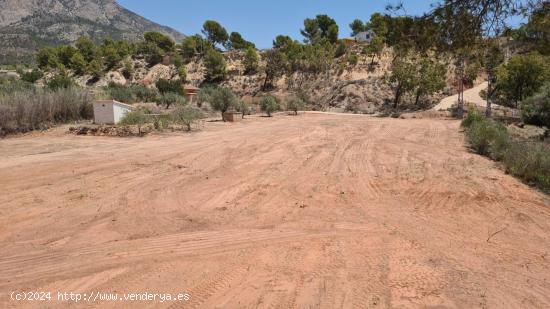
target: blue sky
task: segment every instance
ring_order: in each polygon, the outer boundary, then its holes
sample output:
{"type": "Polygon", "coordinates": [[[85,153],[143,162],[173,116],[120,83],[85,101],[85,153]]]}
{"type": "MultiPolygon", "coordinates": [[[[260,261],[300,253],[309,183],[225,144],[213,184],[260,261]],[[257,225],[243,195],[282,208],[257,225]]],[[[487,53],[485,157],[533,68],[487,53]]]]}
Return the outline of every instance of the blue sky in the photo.
{"type": "MultiPolygon", "coordinates": [[[[348,26],[355,18],[367,20],[373,12],[384,12],[385,6],[389,3],[396,3],[395,0],[374,1],[370,0],[280,0],[276,1],[262,0],[124,0],[117,0],[120,4],[134,12],[160,24],[169,26],[187,35],[199,33],[205,20],[211,19],[220,22],[229,32],[234,31],[240,32],[244,38],[253,42],[260,48],[266,48],[271,47],[273,38],[279,34],[288,35],[298,40],[302,40],[299,30],[303,25],[303,19],[320,14],[327,14],[336,20],[340,28],[340,37],[349,36],[350,30],[348,26]]],[[[430,9],[431,0],[403,0],[407,14],[419,14],[430,9]]]]}

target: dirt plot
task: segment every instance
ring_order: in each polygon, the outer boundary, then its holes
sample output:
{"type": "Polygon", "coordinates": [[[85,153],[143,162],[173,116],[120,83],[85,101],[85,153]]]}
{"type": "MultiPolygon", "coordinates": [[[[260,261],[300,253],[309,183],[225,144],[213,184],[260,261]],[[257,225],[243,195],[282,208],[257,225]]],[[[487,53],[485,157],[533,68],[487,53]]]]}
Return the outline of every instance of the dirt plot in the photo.
{"type": "Polygon", "coordinates": [[[373,308],[550,308],[550,199],[502,172],[494,162],[466,150],[458,121],[439,119],[383,119],[360,116],[309,114],[250,119],[240,123],[211,123],[202,131],[189,134],[178,133],[135,138],[81,137],[57,132],[0,140],[0,307],[45,307],[45,303],[9,301],[9,291],[119,292],[189,293],[190,301],[166,303],[138,302],[52,303],[46,306],[101,308],[373,308]]]}

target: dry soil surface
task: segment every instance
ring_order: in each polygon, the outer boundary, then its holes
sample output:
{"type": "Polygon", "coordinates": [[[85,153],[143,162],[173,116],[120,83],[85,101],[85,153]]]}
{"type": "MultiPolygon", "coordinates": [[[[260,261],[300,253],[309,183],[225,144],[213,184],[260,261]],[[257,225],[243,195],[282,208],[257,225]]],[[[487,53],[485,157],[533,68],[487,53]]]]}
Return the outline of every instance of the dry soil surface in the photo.
{"type": "Polygon", "coordinates": [[[316,114],[249,119],[241,123],[210,123],[201,131],[189,134],[175,133],[137,138],[82,137],[67,135],[58,131],[0,140],[0,307],[170,308],[550,308],[550,199],[505,173],[492,161],[467,151],[457,121],[441,119],[387,119],[316,114]],[[51,302],[10,301],[11,291],[42,291],[83,293],[189,293],[190,301],[166,302],[115,301],[59,302],[55,293],[51,302]]]}
{"type": "MultiPolygon", "coordinates": [[[[469,103],[482,107],[486,107],[486,100],[479,95],[480,91],[485,90],[488,86],[488,82],[484,82],[474,87],[464,91],[464,102],[469,103]]],[[[458,94],[447,97],[441,100],[440,103],[433,107],[432,109],[437,111],[442,110],[446,110],[457,104],[458,100],[458,94]]],[[[498,107],[497,103],[493,105],[498,107]]]]}

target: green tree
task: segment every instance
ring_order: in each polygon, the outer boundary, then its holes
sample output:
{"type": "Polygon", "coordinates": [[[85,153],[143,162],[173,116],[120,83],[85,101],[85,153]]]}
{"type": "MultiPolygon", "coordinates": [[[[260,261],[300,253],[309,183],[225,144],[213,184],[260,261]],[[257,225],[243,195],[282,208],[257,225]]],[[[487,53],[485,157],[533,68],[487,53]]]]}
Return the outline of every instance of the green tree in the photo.
{"type": "Polygon", "coordinates": [[[225,78],[226,74],[226,62],[224,56],[219,52],[212,48],[207,51],[204,61],[204,64],[206,68],[206,80],[213,82],[217,82],[221,81],[225,78]]]}
{"type": "Polygon", "coordinates": [[[156,43],[143,41],[143,42],[139,43],[137,49],[138,54],[144,55],[148,64],[151,66],[161,63],[166,52],[155,44],[156,43]]]}
{"type": "Polygon", "coordinates": [[[370,65],[373,66],[375,57],[380,57],[384,48],[384,44],[383,39],[381,36],[376,36],[374,37],[373,37],[370,43],[364,49],[369,56],[371,56],[371,61],[370,65]]]}
{"type": "Polygon", "coordinates": [[[37,62],[40,69],[44,70],[55,69],[59,67],[60,62],[55,48],[50,47],[46,47],[42,49],[37,53],[37,62]]]}
{"type": "Polygon", "coordinates": [[[200,104],[208,102],[213,110],[220,112],[222,116],[222,120],[225,121],[224,113],[232,108],[236,107],[238,103],[238,99],[236,96],[229,88],[217,86],[209,86],[201,89],[197,96],[197,103],[200,104]]]}
{"type": "Polygon", "coordinates": [[[220,44],[224,46],[226,45],[229,38],[229,36],[226,30],[223,26],[217,22],[212,20],[207,20],[203,25],[202,33],[206,36],[207,40],[213,45],[220,44]]]}
{"type": "Polygon", "coordinates": [[[163,106],[167,109],[174,105],[186,105],[186,98],[177,93],[173,92],[161,92],[157,100],[157,104],[161,106],[163,106]]]}
{"type": "Polygon", "coordinates": [[[57,57],[60,63],[66,68],[70,68],[71,64],[71,59],[73,56],[77,51],[75,48],[69,45],[63,45],[58,47],[56,53],[57,53],[57,57]]]}
{"type": "Polygon", "coordinates": [[[365,31],[366,29],[366,27],[364,23],[359,19],[355,19],[349,26],[352,31],[350,36],[354,36],[361,32],[365,31]]]}
{"type": "Polygon", "coordinates": [[[525,25],[525,30],[528,40],[532,41],[536,48],[541,54],[548,55],[550,54],[550,5],[546,4],[547,5],[543,5],[532,13],[526,26],[525,25]]]}
{"type": "Polygon", "coordinates": [[[178,74],[180,81],[181,82],[185,82],[187,78],[187,71],[185,67],[183,66],[178,69],[178,74]]]}
{"type": "Polygon", "coordinates": [[[140,109],[136,109],[136,110],[126,113],[119,123],[122,125],[136,125],[138,129],[138,134],[141,135],[142,133],[141,129],[144,124],[146,124],[148,119],[146,114],[140,109]]]}
{"type": "Polygon", "coordinates": [[[303,36],[306,43],[313,43],[311,44],[319,43],[326,40],[334,44],[338,39],[338,32],[339,28],[335,20],[326,15],[317,15],[314,19],[309,19],[304,20],[304,28],[300,31],[303,36]]]}
{"type": "Polygon", "coordinates": [[[151,43],[155,45],[163,51],[166,52],[171,52],[175,50],[175,44],[173,40],[169,37],[163,34],[156,32],[147,32],[143,35],[146,43],[151,43]]]}
{"type": "Polygon", "coordinates": [[[231,49],[240,50],[244,50],[250,47],[255,48],[254,44],[250,42],[245,40],[241,35],[240,33],[236,32],[232,32],[229,37],[229,45],[231,49]]]}
{"type": "Polygon", "coordinates": [[[87,71],[96,79],[98,79],[102,77],[104,73],[102,64],[99,59],[94,59],[88,64],[87,71]]]}
{"type": "Polygon", "coordinates": [[[259,59],[258,55],[256,51],[253,47],[248,47],[246,50],[245,56],[243,62],[245,68],[245,72],[248,74],[257,72],[259,63],[259,59]]]}
{"type": "Polygon", "coordinates": [[[370,18],[369,22],[366,23],[365,28],[367,30],[371,30],[376,36],[380,37],[384,41],[388,34],[389,30],[388,22],[388,18],[379,13],[373,13],[370,18]]]}
{"type": "Polygon", "coordinates": [[[58,74],[51,78],[46,82],[46,87],[51,90],[67,89],[75,85],[73,81],[70,77],[65,74],[61,73],[62,74],[58,74]]]}
{"type": "Polygon", "coordinates": [[[278,35],[273,42],[273,48],[278,49],[285,49],[287,48],[294,43],[294,40],[288,36],[284,35],[278,35]]]}
{"type": "Polygon", "coordinates": [[[545,126],[550,129],[550,82],[544,85],[539,92],[523,101],[521,107],[522,120],[526,123],[541,126],[545,126]]]}
{"type": "Polygon", "coordinates": [[[287,102],[286,106],[288,111],[293,111],[295,115],[298,115],[298,111],[302,110],[305,106],[305,102],[301,99],[293,96],[287,102]]]}
{"type": "Polygon", "coordinates": [[[263,56],[265,60],[265,78],[264,83],[262,88],[265,89],[269,85],[273,85],[274,81],[283,75],[287,68],[288,64],[287,59],[285,54],[278,50],[270,50],[265,52],[263,56]]]}
{"type": "Polygon", "coordinates": [[[497,82],[497,86],[500,92],[508,99],[514,101],[516,109],[519,102],[535,93],[549,78],[548,59],[536,53],[521,55],[516,55],[511,58],[508,63],[500,66],[496,69],[497,82]]]}
{"type": "Polygon", "coordinates": [[[272,117],[272,113],[280,109],[279,104],[276,99],[272,96],[264,96],[260,102],[260,107],[262,111],[266,113],[268,117],[272,117]]]}
{"type": "Polygon", "coordinates": [[[85,60],[83,55],[79,52],[77,52],[71,57],[70,62],[70,66],[73,71],[78,75],[81,75],[86,73],[86,68],[87,64],[85,60]]]}
{"type": "Polygon", "coordinates": [[[122,59],[114,46],[110,45],[103,47],[102,49],[102,53],[105,65],[107,70],[111,70],[117,68],[122,59]]]}
{"type": "Polygon", "coordinates": [[[485,51],[484,67],[487,74],[487,78],[488,84],[486,102],[486,117],[490,118],[492,115],[492,105],[491,107],[492,100],[495,90],[494,83],[497,81],[495,76],[497,67],[504,62],[504,54],[501,49],[499,45],[497,40],[488,40],[488,46],[486,46],[485,51]]]}
{"type": "Polygon", "coordinates": [[[212,47],[210,43],[197,34],[197,35],[190,36],[184,39],[181,45],[181,53],[185,60],[185,61],[189,62],[192,58],[198,55],[204,55],[208,49],[212,47]]]}
{"type": "Polygon", "coordinates": [[[21,80],[22,80],[29,83],[33,83],[33,84],[44,76],[43,72],[41,70],[37,69],[33,69],[32,71],[23,72],[20,74],[21,80]]]}
{"type": "Polygon", "coordinates": [[[86,62],[88,63],[97,58],[97,47],[93,41],[88,37],[80,37],[76,42],[76,47],[78,50],[83,56],[86,62]]]}
{"type": "Polygon", "coordinates": [[[394,103],[393,107],[398,108],[400,102],[403,95],[413,90],[417,82],[416,80],[417,68],[415,64],[409,59],[404,57],[399,57],[394,61],[393,66],[392,72],[389,78],[391,85],[394,90],[394,103]]]}
{"type": "Polygon", "coordinates": [[[237,109],[241,114],[242,119],[244,119],[245,115],[249,114],[250,112],[250,107],[248,103],[242,100],[239,100],[237,107],[237,109]]]}
{"type": "Polygon", "coordinates": [[[198,108],[192,106],[184,105],[180,105],[172,112],[171,116],[174,122],[182,125],[186,127],[187,131],[191,131],[193,124],[199,120],[205,117],[204,113],[198,108]]]}
{"type": "Polygon", "coordinates": [[[434,93],[443,89],[446,84],[445,80],[446,72],[446,68],[444,65],[437,62],[427,57],[423,57],[419,62],[417,66],[417,75],[415,85],[415,105],[418,105],[419,101],[422,96],[430,95],[434,93]]]}
{"type": "Polygon", "coordinates": [[[183,95],[183,89],[181,81],[177,80],[176,80],[159,79],[155,84],[156,87],[161,94],[172,93],[183,95]]]}

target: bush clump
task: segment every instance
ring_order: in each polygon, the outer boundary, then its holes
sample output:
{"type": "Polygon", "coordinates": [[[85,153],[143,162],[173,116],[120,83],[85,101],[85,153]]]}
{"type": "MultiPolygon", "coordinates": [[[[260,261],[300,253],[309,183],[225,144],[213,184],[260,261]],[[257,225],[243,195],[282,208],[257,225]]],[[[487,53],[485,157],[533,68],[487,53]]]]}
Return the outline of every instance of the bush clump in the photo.
{"type": "Polygon", "coordinates": [[[495,160],[503,162],[507,172],[528,182],[536,185],[546,190],[550,190],[550,150],[549,146],[541,142],[527,142],[515,140],[509,137],[506,127],[492,120],[487,119],[475,112],[471,112],[461,125],[465,128],[466,138],[473,150],[480,154],[488,156],[495,160]]]}
{"type": "Polygon", "coordinates": [[[38,89],[17,91],[16,92],[0,94],[0,135],[22,132],[26,132],[38,129],[45,129],[55,124],[84,119],[90,119],[93,117],[92,96],[86,91],[74,88],[63,89],[53,90],[55,91],[38,89]]]}
{"type": "Polygon", "coordinates": [[[550,129],[550,83],[547,83],[541,90],[533,96],[528,98],[522,102],[521,107],[521,112],[522,118],[525,123],[531,124],[539,126],[545,126],[550,129]]]}
{"type": "Polygon", "coordinates": [[[266,113],[268,117],[272,117],[272,113],[279,110],[280,106],[276,99],[272,96],[266,96],[261,100],[260,105],[260,107],[262,111],[266,113]]]}

